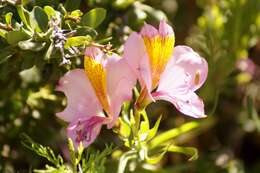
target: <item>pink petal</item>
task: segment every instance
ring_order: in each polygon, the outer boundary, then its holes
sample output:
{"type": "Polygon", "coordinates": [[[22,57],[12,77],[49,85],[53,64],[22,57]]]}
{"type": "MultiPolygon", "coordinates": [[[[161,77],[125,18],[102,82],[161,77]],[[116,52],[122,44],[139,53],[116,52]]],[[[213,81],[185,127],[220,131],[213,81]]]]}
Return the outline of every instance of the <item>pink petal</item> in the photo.
{"type": "Polygon", "coordinates": [[[207,77],[208,69],[208,65],[205,59],[200,57],[200,56],[189,47],[185,46],[175,46],[173,56],[168,63],[161,77],[159,87],[165,87],[165,85],[171,86],[171,88],[177,87],[181,85],[187,85],[186,87],[193,91],[194,91],[201,87],[205,81],[207,77]],[[180,76],[185,76],[185,75],[190,77],[188,84],[186,78],[185,80],[181,79],[182,77],[180,76]],[[179,69],[179,72],[176,72],[176,68],[179,69]],[[179,74],[181,73],[182,70],[183,74],[179,74]],[[178,75],[175,74],[178,73],[178,75]]]}
{"type": "Polygon", "coordinates": [[[151,25],[149,24],[147,24],[145,23],[141,30],[140,34],[143,36],[149,37],[153,37],[159,34],[157,29],[151,25]]]}
{"type": "Polygon", "coordinates": [[[56,88],[57,91],[63,91],[67,98],[67,106],[63,111],[56,114],[57,116],[67,122],[75,121],[79,118],[87,117],[102,111],[102,109],[91,85],[87,78],[86,74],[85,74],[84,70],[79,69],[75,69],[66,73],[59,81],[58,85],[56,88]]]}
{"type": "Polygon", "coordinates": [[[109,124],[109,128],[111,128],[118,116],[120,112],[122,104],[126,101],[131,99],[132,95],[132,90],[134,86],[136,83],[137,78],[130,67],[126,62],[124,58],[119,57],[115,55],[114,55],[110,57],[109,56],[106,68],[107,72],[107,86],[109,98],[110,98],[111,108],[113,115],[113,119],[110,125],[109,124]]]}
{"type": "Polygon", "coordinates": [[[165,20],[161,20],[159,26],[159,34],[164,37],[165,36],[169,35],[174,34],[174,32],[171,26],[166,23],[165,20]]]}
{"type": "Polygon", "coordinates": [[[181,67],[174,64],[171,67],[171,68],[167,66],[166,70],[165,70],[161,76],[158,87],[156,91],[160,92],[169,93],[172,95],[186,94],[190,90],[191,76],[181,67]]]}
{"type": "Polygon", "coordinates": [[[206,117],[206,116],[204,112],[204,106],[203,101],[193,92],[191,91],[187,93],[182,95],[172,95],[168,93],[158,92],[156,92],[152,94],[155,99],[158,100],[165,100],[170,102],[175,105],[176,108],[181,112],[186,115],[196,118],[202,118],[206,117]]]}
{"type": "Polygon", "coordinates": [[[84,147],[88,147],[91,143],[93,143],[97,136],[99,135],[102,125],[106,123],[107,119],[106,117],[94,116],[90,116],[85,118],[76,120],[71,123],[67,129],[67,134],[69,138],[71,138],[76,148],[79,146],[79,145],[81,141],[84,147]]]}
{"type": "Polygon", "coordinates": [[[142,37],[138,34],[134,32],[128,38],[124,45],[124,52],[123,57],[125,60],[130,66],[138,78],[141,83],[142,87],[147,87],[150,92],[152,85],[151,73],[150,70],[150,66],[148,56],[147,57],[145,46],[142,37]]]}
{"type": "Polygon", "coordinates": [[[173,58],[175,59],[175,63],[177,67],[178,66],[184,69],[186,73],[188,73],[191,77],[190,85],[190,89],[194,91],[201,87],[205,81],[207,77],[208,71],[208,65],[205,59],[201,57],[189,47],[185,46],[176,46],[174,49],[173,58]]]}
{"type": "Polygon", "coordinates": [[[94,46],[90,46],[86,48],[85,51],[85,56],[90,57],[88,58],[92,58],[94,59],[101,64],[105,65],[106,63],[106,59],[104,53],[98,48],[94,46]]]}
{"type": "Polygon", "coordinates": [[[198,118],[205,117],[204,112],[204,106],[202,100],[193,92],[197,89],[203,84],[206,79],[208,70],[207,62],[196,53],[190,48],[185,46],[179,46],[175,47],[173,56],[168,63],[162,75],[156,92],[152,94],[156,100],[161,99],[169,101],[175,105],[178,110],[187,115],[198,118]]]}

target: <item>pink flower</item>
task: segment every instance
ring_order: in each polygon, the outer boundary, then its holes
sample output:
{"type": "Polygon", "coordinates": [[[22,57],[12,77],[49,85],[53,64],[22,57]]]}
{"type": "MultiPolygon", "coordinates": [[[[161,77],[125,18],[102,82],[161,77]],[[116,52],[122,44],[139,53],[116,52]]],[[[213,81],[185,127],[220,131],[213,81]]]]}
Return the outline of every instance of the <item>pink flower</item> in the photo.
{"type": "Polygon", "coordinates": [[[107,125],[108,128],[112,128],[119,115],[121,107],[124,101],[131,99],[132,88],[135,86],[136,79],[131,69],[127,64],[124,59],[114,54],[108,57],[99,49],[95,47],[89,47],[86,49],[84,63],[85,69],[75,69],[66,73],[59,81],[59,83],[56,89],[65,93],[67,100],[67,107],[61,112],[57,113],[58,117],[69,123],[69,127],[67,129],[67,134],[74,141],[74,145],[78,146],[81,141],[85,147],[86,147],[92,143],[100,132],[102,125],[107,125]]]}
{"type": "Polygon", "coordinates": [[[205,117],[203,101],[194,92],[199,88],[200,88],[206,79],[208,71],[208,63],[189,47],[185,46],[178,46],[174,47],[175,38],[173,30],[165,21],[160,21],[159,30],[148,24],[145,24],[140,33],[132,33],[129,37],[124,46],[124,54],[123,56],[136,74],[140,82],[142,89],[140,96],[137,102],[137,106],[142,107],[152,101],[162,99],[171,102],[181,112],[185,114],[196,118],[205,117]]]}

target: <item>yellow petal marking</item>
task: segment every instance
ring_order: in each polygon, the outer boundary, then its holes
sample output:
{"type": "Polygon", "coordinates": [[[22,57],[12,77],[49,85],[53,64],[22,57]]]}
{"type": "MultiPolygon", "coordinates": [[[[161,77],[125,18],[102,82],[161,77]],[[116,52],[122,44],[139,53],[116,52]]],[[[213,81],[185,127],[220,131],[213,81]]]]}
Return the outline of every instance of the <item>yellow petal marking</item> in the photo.
{"type": "Polygon", "coordinates": [[[109,101],[106,88],[106,71],[103,66],[103,65],[98,62],[92,58],[90,57],[85,56],[84,61],[84,65],[85,71],[90,82],[95,92],[97,97],[103,108],[106,112],[107,113],[109,114],[110,110],[109,109],[109,101]]]}
{"type": "Polygon", "coordinates": [[[161,74],[164,70],[166,66],[167,62],[168,62],[172,55],[175,41],[174,33],[170,35],[164,36],[157,35],[153,37],[143,36],[143,39],[145,44],[146,50],[148,54],[150,62],[150,67],[152,75],[152,89],[156,88],[158,84],[161,74]]]}

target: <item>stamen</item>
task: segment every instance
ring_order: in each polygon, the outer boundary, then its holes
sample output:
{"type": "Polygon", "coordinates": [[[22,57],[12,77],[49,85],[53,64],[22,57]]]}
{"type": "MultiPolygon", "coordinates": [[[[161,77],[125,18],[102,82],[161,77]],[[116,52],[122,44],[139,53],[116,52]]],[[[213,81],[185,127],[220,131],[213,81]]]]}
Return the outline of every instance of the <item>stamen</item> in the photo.
{"type": "Polygon", "coordinates": [[[194,84],[197,85],[198,85],[200,81],[200,77],[201,73],[199,69],[198,72],[197,70],[195,76],[194,80],[194,84]]]}

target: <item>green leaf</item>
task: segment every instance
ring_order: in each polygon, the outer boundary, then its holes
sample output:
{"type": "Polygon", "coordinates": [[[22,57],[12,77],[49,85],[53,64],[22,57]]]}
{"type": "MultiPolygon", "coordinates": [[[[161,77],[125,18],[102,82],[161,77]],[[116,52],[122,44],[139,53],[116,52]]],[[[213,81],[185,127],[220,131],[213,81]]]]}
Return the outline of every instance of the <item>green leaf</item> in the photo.
{"type": "Polygon", "coordinates": [[[198,150],[196,148],[192,147],[183,147],[171,145],[164,148],[164,150],[168,152],[182,153],[183,154],[190,156],[189,161],[197,160],[198,158],[198,150]]]}
{"type": "Polygon", "coordinates": [[[95,28],[102,23],[106,16],[106,10],[102,8],[96,8],[91,10],[83,16],[81,20],[82,25],[88,26],[94,28],[95,28]]]}
{"type": "Polygon", "coordinates": [[[18,42],[18,46],[23,50],[29,50],[37,52],[40,51],[45,47],[46,43],[44,42],[35,42],[30,39],[28,40],[18,42]]]}
{"type": "Polygon", "coordinates": [[[150,148],[153,148],[166,142],[178,136],[188,132],[194,129],[199,127],[201,123],[194,121],[185,124],[177,128],[172,129],[165,132],[157,136],[153,139],[152,139],[150,144],[150,148]]]}
{"type": "Polygon", "coordinates": [[[46,31],[48,28],[48,16],[45,12],[41,7],[36,6],[32,11],[30,17],[30,21],[32,28],[37,30],[38,31],[46,31]]]}
{"type": "Polygon", "coordinates": [[[55,11],[51,6],[45,6],[44,9],[44,11],[47,15],[49,20],[52,18],[56,18],[57,17],[59,12],[55,11]]]}
{"type": "Polygon", "coordinates": [[[51,56],[54,49],[54,45],[52,42],[49,46],[49,47],[46,52],[44,58],[44,60],[48,60],[51,59],[51,56]]]}
{"type": "Polygon", "coordinates": [[[147,141],[148,141],[154,137],[157,133],[161,120],[162,116],[160,116],[159,119],[158,118],[153,128],[149,130],[148,137],[147,136],[147,141]]]}
{"type": "Polygon", "coordinates": [[[19,42],[20,41],[29,39],[29,35],[24,32],[25,31],[19,30],[21,31],[11,31],[6,34],[6,38],[8,43],[11,44],[15,44],[19,42]]]}
{"type": "Polygon", "coordinates": [[[18,5],[17,8],[18,13],[22,21],[25,25],[26,26],[29,28],[30,28],[29,24],[27,20],[26,15],[28,15],[28,11],[25,10],[22,5],[18,5]]]}
{"type": "Polygon", "coordinates": [[[143,147],[141,151],[140,149],[139,155],[141,159],[150,164],[155,164],[159,163],[167,151],[163,150],[159,152],[161,153],[157,154],[156,154],[152,156],[148,156],[148,149],[145,147],[143,147]]]}
{"type": "Polygon", "coordinates": [[[140,114],[141,116],[142,114],[143,120],[142,122],[141,120],[140,127],[140,128],[138,132],[139,137],[140,141],[144,141],[147,140],[147,139],[149,135],[150,125],[149,120],[145,111],[145,110],[139,112],[140,114]]]}
{"type": "Polygon", "coordinates": [[[126,138],[128,138],[131,134],[131,128],[129,124],[129,122],[127,122],[127,119],[126,121],[124,117],[126,116],[124,116],[119,118],[120,124],[119,134],[126,138]]]}
{"type": "Polygon", "coordinates": [[[76,17],[80,17],[84,14],[79,10],[75,10],[71,12],[70,15],[71,16],[76,17]]]}
{"type": "Polygon", "coordinates": [[[32,171],[35,173],[73,173],[69,166],[65,165],[61,166],[62,167],[57,168],[47,165],[44,167],[47,169],[43,170],[40,170],[36,169],[32,171]]]}
{"type": "Polygon", "coordinates": [[[11,25],[11,21],[12,19],[13,13],[9,12],[5,15],[5,20],[7,25],[11,25]]]}
{"type": "Polygon", "coordinates": [[[75,36],[77,37],[72,37],[68,38],[64,46],[66,49],[73,46],[80,46],[89,44],[90,40],[91,42],[91,37],[89,36],[75,36]]]}
{"type": "Polygon", "coordinates": [[[93,38],[97,36],[98,34],[93,28],[86,26],[79,26],[76,28],[77,34],[78,35],[88,35],[92,37],[93,38]]]}
{"type": "Polygon", "coordinates": [[[145,111],[144,110],[139,113],[142,115],[142,116],[144,120],[142,122],[141,120],[140,131],[141,133],[145,133],[149,131],[147,130],[150,130],[150,125],[149,120],[145,111]]]}
{"type": "Polygon", "coordinates": [[[70,155],[70,157],[71,161],[74,166],[76,165],[77,159],[74,146],[73,142],[71,138],[68,138],[68,145],[67,143],[70,155]]]}

